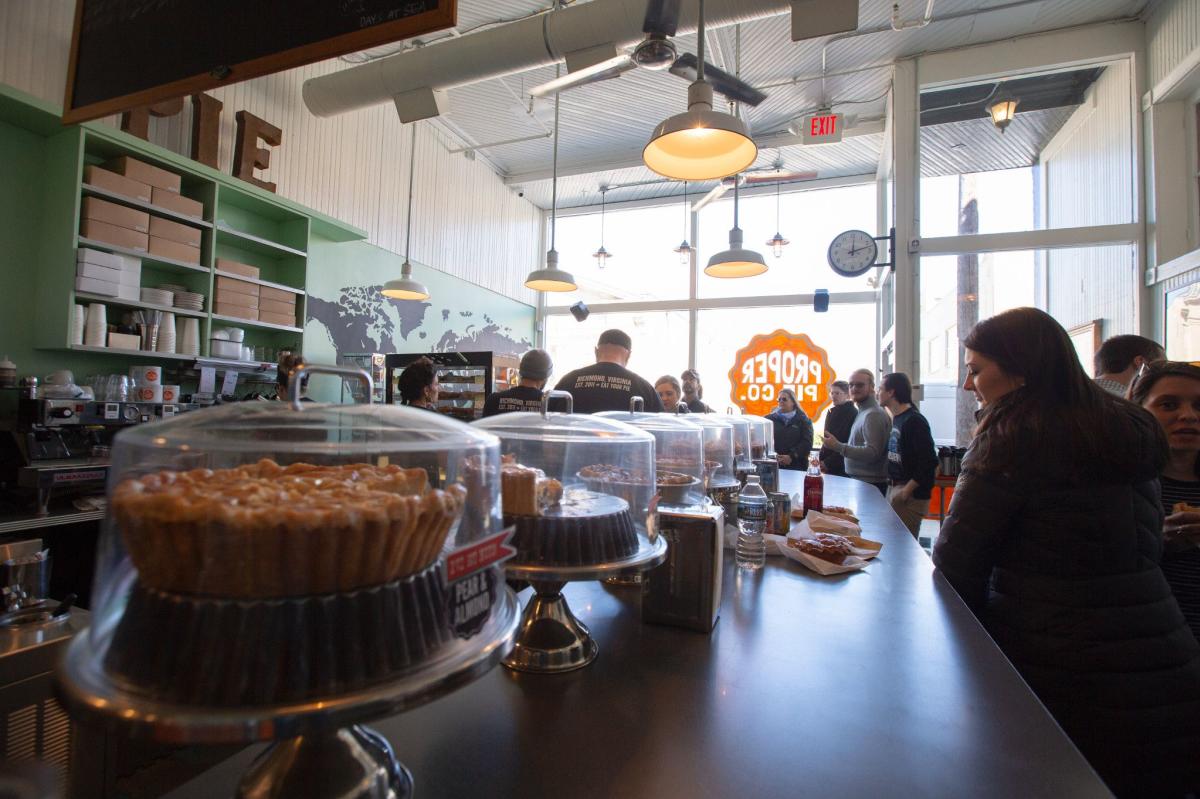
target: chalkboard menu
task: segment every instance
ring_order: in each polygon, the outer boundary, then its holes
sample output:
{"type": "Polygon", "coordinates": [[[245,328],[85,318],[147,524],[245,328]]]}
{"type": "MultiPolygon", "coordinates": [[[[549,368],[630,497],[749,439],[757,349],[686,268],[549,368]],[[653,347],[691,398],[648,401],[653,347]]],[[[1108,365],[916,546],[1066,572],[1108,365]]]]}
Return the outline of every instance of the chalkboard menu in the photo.
{"type": "Polygon", "coordinates": [[[453,26],[456,22],[456,0],[77,0],[63,122],[73,123],[244,80],[453,26]]]}

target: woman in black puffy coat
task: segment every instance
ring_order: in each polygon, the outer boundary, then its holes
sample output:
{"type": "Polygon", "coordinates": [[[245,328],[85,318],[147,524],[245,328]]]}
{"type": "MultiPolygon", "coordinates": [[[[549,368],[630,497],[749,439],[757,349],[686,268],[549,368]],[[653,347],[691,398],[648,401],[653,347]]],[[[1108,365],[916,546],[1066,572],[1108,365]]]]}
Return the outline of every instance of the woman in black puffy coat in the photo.
{"type": "Polygon", "coordinates": [[[781,468],[803,470],[807,469],[809,455],[813,446],[813,424],[804,411],[798,404],[794,392],[787,388],[780,390],[777,410],[764,417],[773,422],[775,451],[781,468]]]}
{"type": "Polygon", "coordinates": [[[1156,479],[1167,452],[1159,424],[1141,408],[1108,394],[1085,375],[1065,330],[1045,312],[1022,307],[980,322],[965,339],[967,375],[963,389],[974,392],[982,407],[976,434],[965,457],[954,496],[934,552],[935,563],[1111,789],[1120,796],[1183,796],[1200,788],[1200,647],[1188,628],[1158,564],[1162,549],[1162,516],[1156,479]]]}

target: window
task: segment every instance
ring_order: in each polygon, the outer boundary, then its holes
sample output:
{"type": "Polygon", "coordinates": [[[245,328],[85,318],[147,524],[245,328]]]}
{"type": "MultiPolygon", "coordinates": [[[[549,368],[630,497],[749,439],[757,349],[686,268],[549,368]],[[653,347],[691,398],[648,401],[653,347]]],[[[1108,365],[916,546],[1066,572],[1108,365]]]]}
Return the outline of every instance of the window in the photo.
{"type": "MultiPolygon", "coordinates": [[[[762,253],[769,271],[756,277],[735,279],[712,278],[702,273],[699,279],[699,297],[742,297],[810,293],[818,287],[837,292],[869,290],[868,279],[872,273],[851,279],[838,276],[828,267],[827,256],[829,244],[836,235],[848,229],[860,229],[875,235],[877,191],[874,183],[846,187],[781,194],[778,229],[776,219],[776,196],[772,193],[750,197],[742,196],[739,201],[739,224],[744,233],[744,246],[762,253]],[[775,258],[766,243],[778,230],[789,242],[780,258],[775,258]]],[[[728,193],[724,199],[705,206],[699,214],[700,238],[699,265],[702,270],[712,255],[729,247],[729,230],[733,225],[733,200],[728,193]]],[[[886,243],[881,242],[880,261],[887,261],[886,243]]]]}
{"type": "Polygon", "coordinates": [[[1034,169],[1027,167],[957,175],[946,175],[921,179],[921,229],[923,237],[948,236],[970,233],[990,233],[1033,230],[1038,226],[1035,211],[1034,169]],[[975,199],[975,216],[960,231],[960,208],[975,199]]]}
{"type": "Polygon", "coordinates": [[[546,294],[547,306],[569,306],[579,301],[589,304],[622,301],[649,301],[687,298],[689,291],[689,266],[680,263],[679,254],[672,251],[683,239],[683,206],[681,202],[668,206],[623,210],[607,209],[605,216],[604,247],[613,255],[602,270],[591,255],[601,246],[600,213],[561,217],[557,221],[556,246],[559,252],[559,266],[574,275],[579,291],[546,294]]]}
{"type": "Polygon", "coordinates": [[[594,349],[601,332],[611,328],[620,328],[630,335],[633,346],[628,368],[652,383],[663,374],[679,376],[688,364],[688,314],[686,311],[611,313],[591,313],[584,322],[577,322],[572,315],[547,316],[546,347],[553,360],[554,372],[548,384],[552,387],[565,373],[595,362],[594,349]]]}

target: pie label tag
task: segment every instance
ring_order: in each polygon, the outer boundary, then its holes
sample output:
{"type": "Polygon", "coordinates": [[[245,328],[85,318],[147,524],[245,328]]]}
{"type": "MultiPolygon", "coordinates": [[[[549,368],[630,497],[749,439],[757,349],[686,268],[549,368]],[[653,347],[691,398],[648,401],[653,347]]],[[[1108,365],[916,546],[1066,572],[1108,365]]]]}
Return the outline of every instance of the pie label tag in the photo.
{"type": "Polygon", "coordinates": [[[516,550],[507,544],[516,528],[510,526],[494,536],[470,544],[453,551],[443,561],[443,572],[450,622],[456,636],[464,639],[472,637],[482,629],[499,595],[502,585],[499,569],[495,568],[516,554],[516,550]]]}

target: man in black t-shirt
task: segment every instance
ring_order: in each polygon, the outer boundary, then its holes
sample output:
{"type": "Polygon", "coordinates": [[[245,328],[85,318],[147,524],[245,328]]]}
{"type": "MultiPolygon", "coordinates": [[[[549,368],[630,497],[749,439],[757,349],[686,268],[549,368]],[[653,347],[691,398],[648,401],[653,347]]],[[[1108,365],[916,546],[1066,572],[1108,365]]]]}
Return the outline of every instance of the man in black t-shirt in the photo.
{"type": "Polygon", "coordinates": [[[541,412],[542,391],[552,370],[552,361],[548,353],[541,349],[532,349],[523,356],[519,366],[519,378],[518,385],[505,391],[491,394],[485,402],[482,416],[487,417],[503,413],[524,411],[541,412]]]}
{"type": "Polygon", "coordinates": [[[602,333],[595,349],[597,363],[570,372],[559,381],[555,389],[569,391],[574,399],[574,411],[579,414],[613,410],[629,410],[632,396],[642,396],[645,412],[661,412],[663,408],[659,397],[651,384],[625,367],[631,354],[631,339],[624,331],[611,329],[602,333]]]}

